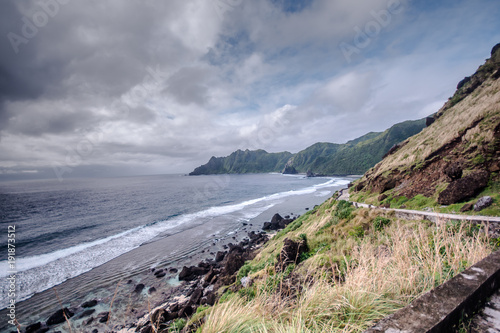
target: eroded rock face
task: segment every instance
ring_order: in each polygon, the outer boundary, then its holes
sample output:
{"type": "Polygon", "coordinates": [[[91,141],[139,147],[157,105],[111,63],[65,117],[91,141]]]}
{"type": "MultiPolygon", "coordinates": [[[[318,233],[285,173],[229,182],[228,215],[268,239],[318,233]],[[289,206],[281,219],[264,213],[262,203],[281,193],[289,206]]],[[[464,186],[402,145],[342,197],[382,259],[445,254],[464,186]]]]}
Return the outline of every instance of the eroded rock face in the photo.
{"type": "Polygon", "coordinates": [[[284,241],[284,245],[280,254],[277,262],[275,266],[276,271],[283,271],[288,265],[292,264],[296,264],[299,262],[301,254],[307,252],[308,250],[307,244],[305,240],[303,240],[296,242],[287,238],[284,241]]]}
{"type": "Polygon", "coordinates": [[[442,205],[448,205],[460,202],[474,196],[485,187],[486,187],[488,182],[489,176],[488,171],[480,170],[460,179],[455,180],[451,182],[445,190],[440,193],[438,199],[438,203],[442,205]]]}
{"type": "Polygon", "coordinates": [[[461,178],[463,173],[462,168],[459,163],[453,163],[449,165],[444,169],[444,171],[445,175],[449,177],[452,180],[456,180],[461,178]]]}

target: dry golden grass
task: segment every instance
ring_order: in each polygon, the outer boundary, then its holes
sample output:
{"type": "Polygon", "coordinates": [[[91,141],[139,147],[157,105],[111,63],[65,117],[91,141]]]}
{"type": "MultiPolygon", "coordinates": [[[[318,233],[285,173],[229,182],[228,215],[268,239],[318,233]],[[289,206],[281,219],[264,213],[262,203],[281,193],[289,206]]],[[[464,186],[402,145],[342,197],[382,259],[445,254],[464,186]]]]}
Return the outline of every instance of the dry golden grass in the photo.
{"type": "Polygon", "coordinates": [[[396,221],[381,232],[371,233],[354,243],[349,256],[345,258],[344,283],[337,283],[333,277],[339,273],[336,265],[318,265],[328,257],[333,263],[337,258],[338,250],[333,243],[331,250],[321,254],[323,260],[314,261],[316,256],[311,257],[297,268],[308,266],[307,273],[312,281],[302,285],[303,290],[297,297],[285,298],[278,296],[281,283],[273,290],[264,287],[269,280],[276,277],[269,267],[254,275],[256,296],[249,300],[236,294],[226,302],[216,305],[210,312],[200,332],[359,332],[370,326],[376,321],[404,306],[423,293],[442,283],[469,266],[477,262],[491,253],[487,238],[479,233],[472,233],[465,225],[445,226],[431,226],[416,222],[396,221]]]}

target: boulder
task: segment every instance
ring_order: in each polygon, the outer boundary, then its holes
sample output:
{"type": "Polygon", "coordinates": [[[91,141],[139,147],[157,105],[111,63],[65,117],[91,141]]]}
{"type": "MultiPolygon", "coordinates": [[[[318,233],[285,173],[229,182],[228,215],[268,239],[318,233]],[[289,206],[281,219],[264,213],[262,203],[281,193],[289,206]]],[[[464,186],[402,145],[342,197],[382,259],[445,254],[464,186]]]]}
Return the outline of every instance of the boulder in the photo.
{"type": "Polygon", "coordinates": [[[93,299],[95,300],[87,301],[81,304],[81,307],[86,308],[94,307],[98,303],[97,300],[93,299]]]}
{"type": "Polygon", "coordinates": [[[178,271],[178,269],[176,268],[170,268],[169,271],[171,273],[177,273],[178,271]]]}
{"type": "Polygon", "coordinates": [[[489,176],[488,171],[480,170],[460,179],[455,180],[451,182],[445,190],[440,193],[438,199],[438,203],[442,205],[448,205],[456,203],[470,198],[479,193],[482,189],[486,187],[488,182],[489,176]]]}
{"type": "Polygon", "coordinates": [[[474,206],[474,211],[480,211],[488,207],[493,203],[493,199],[489,196],[483,196],[478,200],[474,206]]]}
{"type": "Polygon", "coordinates": [[[224,268],[224,274],[227,275],[232,275],[238,271],[243,265],[245,263],[245,259],[240,251],[232,251],[227,255],[226,260],[226,262],[224,268]]]}
{"type": "Polygon", "coordinates": [[[456,180],[461,178],[463,173],[461,165],[458,163],[452,163],[448,165],[447,165],[443,171],[445,175],[449,177],[452,180],[456,180]]]}
{"type": "Polygon", "coordinates": [[[271,222],[272,224],[276,224],[280,222],[280,221],[284,219],[280,216],[281,215],[277,213],[272,217],[271,222]]]}
{"type": "Polygon", "coordinates": [[[67,319],[71,318],[74,314],[68,308],[64,308],[57,311],[49,317],[49,318],[46,323],[49,326],[59,324],[65,322],[65,315],[67,319]]]}
{"type": "Polygon", "coordinates": [[[216,253],[215,260],[217,262],[221,262],[224,258],[226,254],[225,252],[219,251],[216,253]]]}
{"type": "Polygon", "coordinates": [[[109,312],[102,312],[98,314],[97,317],[100,323],[106,323],[108,321],[109,317],[109,312]]]}
{"type": "Polygon", "coordinates": [[[464,212],[471,211],[473,209],[474,205],[472,203],[468,203],[464,205],[460,210],[460,212],[464,212]]]}
{"type": "Polygon", "coordinates": [[[179,274],[179,280],[182,281],[192,281],[196,279],[197,277],[205,274],[208,273],[208,268],[192,266],[190,267],[184,266],[180,273],[179,274]]]}
{"type": "Polygon", "coordinates": [[[383,194],[382,194],[378,196],[378,201],[380,202],[386,199],[387,197],[387,195],[383,194]]]}
{"type": "Polygon", "coordinates": [[[204,305],[205,304],[212,306],[215,304],[216,300],[216,296],[214,292],[212,291],[210,292],[209,292],[202,298],[200,303],[204,305]]]}
{"type": "Polygon", "coordinates": [[[145,285],[141,283],[139,284],[137,284],[134,290],[135,293],[139,293],[142,292],[143,288],[144,290],[145,285]]]}
{"type": "Polygon", "coordinates": [[[155,292],[156,292],[156,288],[154,287],[150,287],[148,291],[149,294],[151,294],[155,292]]]}
{"type": "Polygon", "coordinates": [[[32,333],[38,331],[41,327],[41,322],[37,322],[37,323],[32,324],[26,327],[25,333],[32,333]]]}
{"type": "Polygon", "coordinates": [[[152,313],[151,320],[155,325],[162,323],[166,321],[165,319],[167,312],[167,311],[161,308],[152,313]]]}
{"type": "Polygon", "coordinates": [[[305,240],[301,240],[296,242],[287,238],[284,241],[284,245],[281,251],[277,262],[275,266],[276,271],[284,271],[287,266],[291,264],[297,264],[300,259],[300,255],[308,251],[308,247],[305,240]]]}
{"type": "Polygon", "coordinates": [[[78,316],[78,320],[79,319],[90,316],[91,315],[97,310],[94,309],[88,309],[84,311],[78,316]]]}

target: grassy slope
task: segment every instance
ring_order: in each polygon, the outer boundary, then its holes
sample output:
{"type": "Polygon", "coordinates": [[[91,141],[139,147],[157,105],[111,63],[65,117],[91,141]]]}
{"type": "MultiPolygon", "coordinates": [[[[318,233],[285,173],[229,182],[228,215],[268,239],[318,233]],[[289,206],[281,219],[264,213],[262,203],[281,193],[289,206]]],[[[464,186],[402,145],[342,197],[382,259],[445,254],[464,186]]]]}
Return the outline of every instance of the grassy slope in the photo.
{"type": "MultiPolygon", "coordinates": [[[[395,171],[401,174],[409,175],[406,185],[411,186],[411,176],[419,172],[427,161],[428,157],[439,148],[455,139],[477,120],[482,119],[478,125],[465,133],[462,137],[459,145],[455,148],[462,163],[468,167],[464,171],[465,176],[477,166],[494,158],[490,148],[495,146],[498,140],[494,136],[494,128],[498,125],[500,117],[500,80],[489,79],[464,99],[445,111],[439,119],[433,124],[407,140],[407,144],[383,160],[361,178],[358,182],[365,182],[378,178],[389,177],[395,171]]],[[[459,213],[460,208],[466,203],[474,203],[479,196],[490,195],[495,200],[492,206],[478,213],[473,211],[466,214],[477,214],[495,216],[500,215],[500,184],[498,172],[492,172],[489,185],[477,197],[464,202],[444,207],[437,204],[437,198],[439,194],[448,184],[447,180],[443,178],[433,184],[435,191],[433,196],[427,197],[418,195],[410,200],[408,198],[399,196],[399,187],[384,193],[389,197],[382,201],[378,200],[380,193],[366,188],[357,193],[352,193],[352,200],[377,205],[387,203],[393,208],[403,207],[417,209],[430,208],[438,212],[449,213],[447,212],[459,213]]],[[[446,156],[438,156],[434,159],[451,160],[455,158],[450,154],[446,156]]]]}
{"type": "Polygon", "coordinates": [[[215,307],[203,310],[190,321],[195,322],[203,317],[205,322],[198,332],[326,332],[330,331],[359,332],[370,326],[377,320],[401,308],[423,293],[442,283],[467,267],[475,263],[492,252],[493,244],[474,228],[458,224],[438,227],[420,222],[399,220],[386,212],[363,209],[355,210],[345,202],[338,204],[332,199],[304,215],[275,236],[260,252],[256,258],[241,268],[239,277],[248,276],[252,278],[253,284],[236,292],[226,292],[215,307]],[[274,265],[285,238],[308,240],[309,252],[301,256],[301,261],[297,266],[293,265],[280,274],[275,271],[274,265]]]}

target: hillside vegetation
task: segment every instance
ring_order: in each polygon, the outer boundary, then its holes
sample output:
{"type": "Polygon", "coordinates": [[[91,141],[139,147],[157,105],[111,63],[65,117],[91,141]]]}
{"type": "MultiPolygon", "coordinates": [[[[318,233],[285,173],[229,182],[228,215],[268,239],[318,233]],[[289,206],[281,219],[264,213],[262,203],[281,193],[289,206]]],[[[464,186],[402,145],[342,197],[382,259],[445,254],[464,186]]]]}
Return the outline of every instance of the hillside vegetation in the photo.
{"type": "Polygon", "coordinates": [[[402,143],[385,158],[361,178],[351,190],[353,200],[391,207],[430,208],[443,212],[457,212],[467,209],[465,205],[475,203],[478,197],[489,195],[493,198],[493,204],[480,214],[500,215],[500,180],[499,176],[500,162],[500,43],[492,51],[492,56],[470,77],[466,78],[460,82],[454,95],[435,115],[433,124],[402,143]]]}
{"type": "Polygon", "coordinates": [[[388,152],[390,148],[425,128],[425,119],[413,121],[406,121],[395,125],[381,133],[369,133],[359,138],[343,144],[321,143],[317,143],[294,155],[289,163],[299,172],[311,172],[315,174],[335,175],[358,174],[362,174],[382,159],[384,154],[388,152]]]}
{"type": "Polygon", "coordinates": [[[223,294],[218,304],[211,308],[202,309],[188,323],[192,328],[201,325],[196,332],[359,332],[371,326],[378,320],[400,309],[422,294],[449,279],[456,274],[490,254],[493,249],[492,242],[476,227],[466,224],[445,224],[437,227],[429,222],[400,220],[391,214],[381,210],[355,209],[346,201],[337,202],[333,198],[304,215],[274,236],[253,260],[248,262],[239,270],[237,282],[229,288],[222,288],[218,291],[223,294]],[[283,250],[291,241],[299,244],[297,252],[290,257],[291,253],[283,250]],[[246,281],[244,288],[240,281],[246,281]]]}
{"type": "Polygon", "coordinates": [[[243,151],[239,150],[226,157],[212,157],[209,162],[195,169],[190,175],[233,173],[260,173],[275,172],[294,173],[299,172],[311,175],[337,175],[362,174],[382,159],[383,155],[389,151],[391,147],[419,132],[425,127],[425,119],[413,121],[406,121],[395,125],[383,132],[372,132],[344,144],[324,143],[317,143],[301,151],[294,155],[288,152],[276,153],[268,153],[263,150],[251,151],[247,150],[243,151]]]}
{"type": "Polygon", "coordinates": [[[201,166],[195,169],[190,175],[217,174],[230,174],[253,173],[259,173],[280,172],[292,155],[290,152],[274,153],[269,153],[264,150],[249,151],[248,149],[244,151],[239,150],[226,157],[212,157],[207,164],[201,166]]]}

